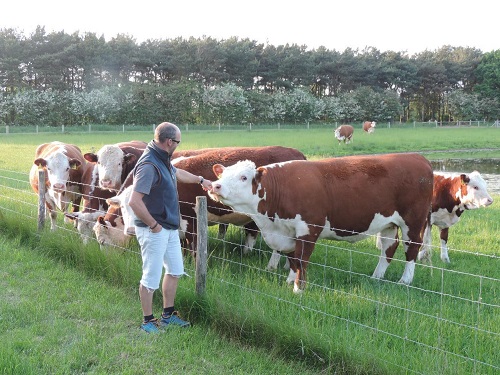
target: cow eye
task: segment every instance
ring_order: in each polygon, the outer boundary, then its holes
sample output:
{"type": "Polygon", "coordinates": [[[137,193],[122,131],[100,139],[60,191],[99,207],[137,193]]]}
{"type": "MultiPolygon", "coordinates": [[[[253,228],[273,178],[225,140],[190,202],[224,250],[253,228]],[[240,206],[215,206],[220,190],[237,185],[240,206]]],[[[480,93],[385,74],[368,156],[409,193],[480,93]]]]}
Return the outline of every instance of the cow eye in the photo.
{"type": "Polygon", "coordinates": [[[476,190],[479,190],[479,187],[478,186],[474,186],[475,191],[476,190]]]}
{"type": "Polygon", "coordinates": [[[242,180],[243,182],[247,180],[247,177],[246,176],[242,176],[241,178],[241,182],[242,180]]]}

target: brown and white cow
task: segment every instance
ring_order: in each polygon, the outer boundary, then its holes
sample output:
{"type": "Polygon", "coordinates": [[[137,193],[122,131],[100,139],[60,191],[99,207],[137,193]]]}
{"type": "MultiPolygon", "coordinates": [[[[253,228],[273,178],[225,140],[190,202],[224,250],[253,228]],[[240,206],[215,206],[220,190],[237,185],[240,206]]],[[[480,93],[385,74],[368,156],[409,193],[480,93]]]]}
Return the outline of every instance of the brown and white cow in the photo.
{"type": "Polygon", "coordinates": [[[342,141],[346,144],[349,144],[352,140],[354,129],[351,125],[340,125],[339,127],[335,129],[334,133],[335,137],[338,141],[340,145],[342,141]]]}
{"type": "Polygon", "coordinates": [[[99,177],[99,187],[105,189],[116,192],[120,190],[121,186],[125,179],[135,166],[139,158],[145,150],[147,143],[142,141],[131,141],[127,142],[122,142],[110,145],[105,145],[96,153],[86,153],[84,156],[86,160],[97,165],[97,174],[99,177]]]}
{"type": "MultiPolygon", "coordinates": [[[[34,163],[30,171],[30,183],[34,191],[38,193],[39,180],[38,182],[38,171],[41,167],[45,170],[46,200],[47,213],[50,217],[52,230],[56,230],[57,208],[66,214],[72,207],[74,212],[78,211],[81,200],[82,184],[81,186],[82,176],[87,164],[79,148],[74,145],[55,141],[50,143],[41,144],[36,148],[34,163]]],[[[70,219],[65,218],[65,221],[70,219]]]]}
{"type": "Polygon", "coordinates": [[[382,249],[378,264],[373,274],[373,278],[382,278],[393,256],[398,243],[398,228],[401,229],[406,255],[406,266],[400,282],[409,285],[413,280],[415,263],[422,240],[424,229],[429,217],[432,198],[433,176],[431,164],[419,154],[390,154],[378,156],[356,156],[309,161],[292,161],[273,164],[256,168],[254,162],[242,161],[226,168],[216,164],[213,169],[219,180],[214,182],[210,197],[231,207],[236,211],[249,215],[257,224],[265,241],[272,250],[287,253],[291,271],[288,282],[294,281],[294,292],[300,292],[305,288],[307,266],[317,240],[323,238],[355,242],[381,232],[382,238],[382,249]]]}
{"type": "Polygon", "coordinates": [[[75,225],[84,243],[87,243],[89,239],[93,237],[93,227],[99,215],[103,215],[107,210],[108,206],[106,199],[113,197],[116,193],[106,189],[101,189],[99,186],[99,177],[97,173],[97,169],[95,163],[88,163],[82,177],[82,206],[80,211],[71,213],[66,213],[66,217],[74,220],[75,225]]]}
{"type": "MultiPolygon", "coordinates": [[[[467,210],[476,209],[482,207],[487,207],[493,203],[492,197],[488,194],[486,182],[478,171],[474,171],[469,174],[464,174],[434,173],[434,185],[432,205],[431,223],[440,229],[440,238],[441,260],[446,263],[450,263],[447,247],[449,228],[460,220],[460,216],[467,210]]],[[[429,260],[431,256],[431,247],[429,242],[428,246],[423,246],[418,257],[419,260],[429,260]]]]}
{"type": "Polygon", "coordinates": [[[363,124],[363,128],[364,132],[366,132],[370,134],[374,132],[375,131],[376,123],[375,121],[365,121],[363,124]]]}

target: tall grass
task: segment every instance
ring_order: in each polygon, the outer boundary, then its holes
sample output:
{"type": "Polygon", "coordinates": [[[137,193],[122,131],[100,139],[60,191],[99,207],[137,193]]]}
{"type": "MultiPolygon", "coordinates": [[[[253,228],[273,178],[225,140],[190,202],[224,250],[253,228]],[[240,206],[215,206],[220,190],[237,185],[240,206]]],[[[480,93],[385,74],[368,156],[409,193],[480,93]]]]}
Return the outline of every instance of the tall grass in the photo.
{"type": "MultiPolygon", "coordinates": [[[[494,374],[500,365],[496,343],[499,336],[498,292],[500,245],[500,196],[495,196],[493,207],[464,213],[461,222],[450,229],[451,265],[442,265],[435,248],[432,266],[418,264],[412,288],[395,284],[402,274],[404,256],[401,247],[386,274],[387,283],[370,279],[378,257],[373,238],[349,245],[342,242],[319,241],[311,259],[308,288],[302,296],[295,296],[285,281],[288,271],[265,272],[270,250],[261,239],[254,252],[244,257],[239,250],[242,234],[238,228],[231,228],[224,243],[218,239],[214,228],[210,229],[208,290],[204,298],[194,295],[194,278],[182,279],[177,306],[194,324],[192,332],[151,339],[151,344],[169,345],[182,360],[166,355],[174,370],[188,372],[287,373],[293,371],[353,374],[418,373],[494,374]],[[285,359],[300,359],[287,366],[285,359]],[[221,350],[210,351],[212,345],[221,350]]],[[[147,356],[153,349],[136,331],[139,307],[135,289],[140,276],[140,260],[136,243],[122,254],[101,252],[95,243],[83,246],[71,227],[57,232],[36,234],[36,198],[19,175],[29,171],[36,145],[54,139],[40,135],[36,137],[11,135],[0,139],[0,169],[14,178],[5,183],[10,188],[0,188],[0,225],[3,272],[3,296],[8,302],[1,311],[0,327],[4,330],[0,353],[0,367],[6,373],[47,373],[114,372],[145,373],[145,368],[162,373],[168,360],[161,356],[147,356]],[[30,326],[18,328],[27,312],[35,311],[30,326]],[[29,297],[34,295],[40,296],[35,304],[29,297]],[[111,346],[110,354],[103,343],[111,346]]],[[[330,130],[292,130],[249,132],[184,132],[181,146],[186,149],[218,146],[278,144],[298,148],[310,158],[343,155],[428,150],[430,156],[439,156],[438,150],[474,157],[499,157],[500,143],[497,129],[467,129],[378,129],[374,135],[357,134],[352,145],[337,145],[330,130]],[[486,143],[491,151],[480,151],[486,143]]],[[[96,151],[104,144],[133,139],[150,140],[149,133],[109,134],[109,138],[84,134],[64,134],[56,139],[79,145],[83,152],[96,151]]],[[[186,257],[187,272],[194,276],[194,261],[186,257]]],[[[162,305],[158,294],[154,306],[162,305]]],[[[434,230],[434,245],[440,242],[434,230]]]]}

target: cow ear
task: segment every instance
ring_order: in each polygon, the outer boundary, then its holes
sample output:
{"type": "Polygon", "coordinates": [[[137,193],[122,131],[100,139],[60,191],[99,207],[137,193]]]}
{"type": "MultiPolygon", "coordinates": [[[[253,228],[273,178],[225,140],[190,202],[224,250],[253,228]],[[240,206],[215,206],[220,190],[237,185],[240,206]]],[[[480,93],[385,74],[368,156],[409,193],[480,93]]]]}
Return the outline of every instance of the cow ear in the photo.
{"type": "Polygon", "coordinates": [[[267,173],[267,169],[264,167],[258,167],[255,176],[255,180],[258,182],[260,182],[261,178],[267,173]]]}
{"type": "Polygon", "coordinates": [[[461,174],[460,176],[461,180],[461,184],[464,185],[466,185],[470,182],[470,178],[465,174],[461,174]]]}
{"type": "Polygon", "coordinates": [[[97,155],[93,153],[88,153],[84,154],[84,157],[88,162],[97,163],[98,159],[97,155]]]}
{"type": "Polygon", "coordinates": [[[129,153],[124,156],[124,162],[127,163],[132,163],[136,161],[137,159],[136,155],[129,153]]]}
{"type": "Polygon", "coordinates": [[[223,165],[219,164],[215,164],[214,166],[213,164],[213,171],[217,178],[220,178],[225,168],[223,165]]]}
{"type": "Polygon", "coordinates": [[[39,167],[46,167],[47,164],[45,159],[41,158],[38,158],[34,160],[34,164],[38,166],[39,167]]]}

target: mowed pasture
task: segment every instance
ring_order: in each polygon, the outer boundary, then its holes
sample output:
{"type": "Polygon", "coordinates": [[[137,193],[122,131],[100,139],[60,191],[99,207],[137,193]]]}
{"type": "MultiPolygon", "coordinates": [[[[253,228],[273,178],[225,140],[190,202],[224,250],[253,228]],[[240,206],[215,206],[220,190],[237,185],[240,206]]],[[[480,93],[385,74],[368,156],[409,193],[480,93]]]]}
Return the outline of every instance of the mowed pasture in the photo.
{"type": "MultiPolygon", "coordinates": [[[[90,285],[104,284],[97,294],[105,294],[108,288],[113,299],[134,301],[126,309],[118,333],[108,326],[116,324],[111,317],[83,300],[78,310],[83,328],[75,329],[74,322],[56,329],[72,349],[63,349],[59,340],[42,340],[47,323],[14,329],[7,323],[13,319],[0,319],[4,339],[16,340],[13,345],[1,344],[0,363],[15,365],[25,360],[27,373],[109,372],[140,373],[146,368],[155,373],[165,372],[172,360],[160,347],[164,345],[182,345],[185,358],[174,359],[174,369],[191,373],[203,373],[210,369],[220,373],[286,373],[299,366],[301,372],[352,373],[496,374],[500,369],[498,343],[500,339],[500,196],[493,195],[495,202],[489,207],[464,213],[460,222],[451,228],[449,241],[451,264],[443,264],[439,258],[437,230],[433,230],[433,265],[417,265],[413,284],[409,287],[397,284],[404,266],[402,245],[382,282],[370,279],[379,255],[374,238],[351,244],[343,242],[319,241],[311,259],[308,288],[298,297],[285,282],[288,272],[280,268],[273,272],[265,271],[270,251],[260,238],[253,253],[244,256],[239,249],[244,236],[239,228],[231,227],[225,241],[218,239],[216,228],[210,228],[209,259],[206,296],[200,297],[194,294],[194,278],[184,278],[180,284],[178,308],[195,324],[191,333],[174,333],[175,341],[167,336],[141,340],[137,328],[141,314],[136,290],[140,274],[140,259],[135,242],[125,251],[102,253],[94,242],[84,247],[72,227],[62,223],[56,236],[48,232],[36,235],[36,197],[27,183],[36,145],[56,140],[78,145],[83,152],[96,151],[104,144],[133,140],[150,141],[152,130],[137,133],[5,135],[0,137],[0,239],[9,238],[13,247],[26,246],[25,256],[31,252],[53,260],[76,277],[82,273],[90,285]],[[113,336],[110,355],[97,343],[100,322],[107,335],[113,336]],[[199,348],[194,337],[205,333],[207,341],[220,337],[213,350],[199,348]],[[58,356],[68,360],[77,352],[77,362],[70,367],[53,359],[58,356]],[[153,351],[155,359],[148,363],[148,356],[135,354],[136,347],[153,351]],[[260,356],[259,367],[241,363],[260,356]],[[243,350],[248,353],[243,359],[238,353],[243,350]],[[233,356],[243,362],[232,362],[233,356]],[[41,362],[38,368],[33,358],[41,362]],[[218,368],[213,358],[219,358],[218,368]]],[[[422,152],[427,158],[500,158],[500,132],[494,128],[377,129],[371,136],[356,128],[352,145],[339,145],[334,138],[332,129],[216,132],[218,131],[183,131],[181,149],[212,147],[280,145],[297,148],[311,159],[359,154],[373,154],[393,152],[422,152]]],[[[80,294],[68,295],[73,288],[63,285],[53,289],[53,284],[40,282],[41,307],[34,301],[26,306],[47,312],[80,300],[80,294]],[[56,304],[45,301],[54,293],[56,304]]],[[[11,296],[1,315],[15,314],[20,301],[11,296]]],[[[8,283],[14,294],[22,295],[24,287],[34,293],[32,286],[8,283]]],[[[109,302],[94,299],[119,318],[122,312],[109,302]]],[[[186,258],[187,272],[194,277],[194,260],[186,258]]],[[[7,277],[20,272],[3,269],[5,284],[7,277]]],[[[22,259],[16,251],[16,267],[22,267],[22,259]]],[[[161,302],[157,297],[154,310],[159,311],[161,302]]],[[[26,259],[26,264],[33,268],[32,259],[26,259]]]]}

